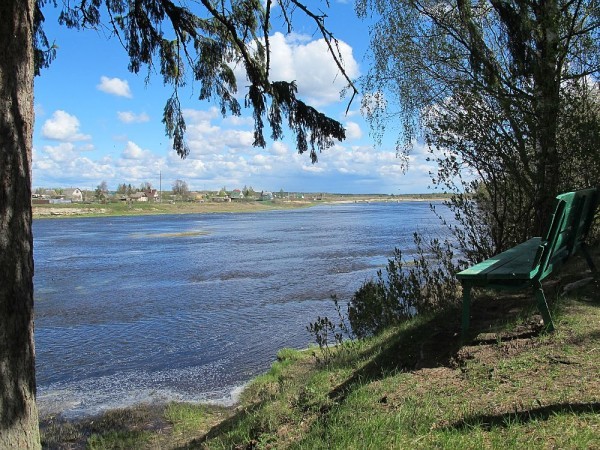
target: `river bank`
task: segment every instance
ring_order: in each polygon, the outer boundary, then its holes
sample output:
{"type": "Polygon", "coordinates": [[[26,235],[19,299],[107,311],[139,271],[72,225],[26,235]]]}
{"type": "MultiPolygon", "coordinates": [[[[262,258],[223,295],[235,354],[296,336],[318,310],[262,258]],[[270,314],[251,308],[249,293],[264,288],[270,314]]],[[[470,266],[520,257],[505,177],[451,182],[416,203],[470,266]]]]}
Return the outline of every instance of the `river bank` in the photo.
{"type": "MultiPolygon", "coordinates": [[[[553,334],[542,334],[539,317],[532,313],[531,304],[524,295],[482,296],[474,305],[473,336],[462,345],[458,331],[460,314],[458,310],[420,318],[388,330],[379,336],[332,349],[327,355],[315,348],[308,351],[282,350],[270,370],[252,381],[243,392],[239,403],[233,407],[178,403],[140,405],[77,421],[67,421],[57,417],[45,417],[40,426],[44,448],[221,448],[322,448],[325,444],[331,449],[362,448],[511,448],[518,449],[547,448],[596,448],[600,438],[600,407],[598,367],[600,355],[600,312],[597,301],[598,278],[572,291],[567,289],[554,306],[557,329],[553,334]]],[[[575,265],[555,282],[566,287],[580,278],[582,265],[575,265]]]]}
{"type": "Polygon", "coordinates": [[[57,204],[34,204],[32,210],[34,219],[81,217],[125,216],[161,214],[199,214],[222,213],[242,213],[279,210],[305,208],[321,204],[369,203],[378,202],[413,202],[440,201],[445,199],[444,195],[420,194],[396,196],[378,195],[332,195],[324,196],[319,199],[305,199],[261,201],[225,202],[180,202],[168,203],[145,202],[127,203],[123,202],[102,204],[98,203],[80,204],[75,203],[57,204]]]}
{"type": "Polygon", "coordinates": [[[215,213],[241,213],[309,207],[315,204],[314,202],[254,202],[232,203],[216,202],[194,203],[190,202],[170,203],[141,203],[131,204],[119,203],[78,205],[74,204],[61,204],[33,205],[33,219],[50,218],[121,216],[131,216],[165,214],[192,214],[215,213]]]}

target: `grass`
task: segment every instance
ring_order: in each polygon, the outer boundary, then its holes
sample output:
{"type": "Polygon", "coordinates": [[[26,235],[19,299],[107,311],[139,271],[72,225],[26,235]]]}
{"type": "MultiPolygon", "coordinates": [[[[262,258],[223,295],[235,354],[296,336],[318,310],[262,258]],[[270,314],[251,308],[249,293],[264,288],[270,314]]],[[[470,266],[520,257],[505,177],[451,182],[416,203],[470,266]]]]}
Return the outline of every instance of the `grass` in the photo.
{"type": "Polygon", "coordinates": [[[599,277],[566,295],[560,294],[566,284],[581,278],[585,267],[578,262],[546,286],[547,297],[551,300],[557,329],[553,334],[542,334],[539,319],[532,308],[534,301],[525,294],[501,297],[479,294],[473,306],[472,334],[463,344],[458,333],[460,313],[455,311],[417,319],[386,331],[377,337],[336,347],[326,362],[318,347],[303,351],[283,349],[269,371],[255,379],[245,391],[237,407],[222,408],[205,405],[174,404],[139,407],[110,413],[102,417],[75,422],[54,420],[43,422],[42,437],[45,448],[197,448],[220,449],[264,448],[291,449],[403,449],[407,448],[482,449],[508,448],[521,449],[553,448],[600,449],[600,322],[599,277]]]}

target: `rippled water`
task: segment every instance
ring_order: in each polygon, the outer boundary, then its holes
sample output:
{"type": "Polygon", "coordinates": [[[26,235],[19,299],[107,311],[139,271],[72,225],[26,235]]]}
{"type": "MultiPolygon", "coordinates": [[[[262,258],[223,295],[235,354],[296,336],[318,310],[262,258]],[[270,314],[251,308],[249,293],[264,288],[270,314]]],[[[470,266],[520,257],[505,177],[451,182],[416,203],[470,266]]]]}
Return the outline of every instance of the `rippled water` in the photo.
{"type": "Polygon", "coordinates": [[[345,300],[384,264],[396,245],[408,253],[414,246],[411,233],[416,230],[443,233],[442,227],[426,203],[395,203],[328,205],[307,209],[258,213],[38,220],[34,221],[35,293],[38,402],[42,414],[61,412],[68,417],[97,413],[105,409],[147,401],[180,400],[231,403],[245,382],[268,368],[281,347],[303,348],[312,341],[305,326],[319,315],[332,315],[332,293],[345,300]]]}

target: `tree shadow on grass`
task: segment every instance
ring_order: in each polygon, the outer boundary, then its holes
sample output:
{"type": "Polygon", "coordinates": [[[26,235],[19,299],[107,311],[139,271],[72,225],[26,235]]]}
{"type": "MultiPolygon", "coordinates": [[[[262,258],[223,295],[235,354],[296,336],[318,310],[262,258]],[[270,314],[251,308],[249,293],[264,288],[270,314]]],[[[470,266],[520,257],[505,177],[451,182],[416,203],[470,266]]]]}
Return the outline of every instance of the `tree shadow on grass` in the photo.
{"type": "Polygon", "coordinates": [[[536,315],[532,320],[530,312],[535,306],[525,295],[519,294],[500,299],[493,295],[481,295],[472,305],[473,317],[468,339],[461,338],[460,327],[461,312],[457,309],[450,309],[431,316],[427,319],[403,328],[388,338],[384,346],[377,349],[378,354],[348,379],[330,392],[329,398],[337,402],[342,402],[352,390],[365,384],[382,379],[396,372],[408,372],[421,369],[443,367],[454,368],[462,362],[458,352],[466,345],[486,345],[515,340],[532,339],[543,333],[543,327],[536,315]],[[506,331],[506,324],[515,321],[518,325],[511,331],[506,331]]]}
{"type": "Polygon", "coordinates": [[[459,315],[458,311],[451,310],[431,316],[428,320],[421,320],[418,325],[405,327],[392,335],[386,340],[385,345],[376,349],[377,355],[345,381],[333,389],[329,394],[329,398],[336,402],[342,402],[352,390],[361,386],[384,378],[396,372],[407,372],[424,368],[430,368],[450,366],[461,345],[460,335],[457,331],[459,327],[458,319],[459,315]]]}
{"type": "Polygon", "coordinates": [[[477,415],[468,417],[455,423],[440,429],[443,430],[466,430],[478,427],[488,431],[496,427],[504,428],[512,426],[516,423],[524,424],[531,421],[547,420],[554,415],[563,414],[573,414],[577,415],[588,414],[596,414],[600,413],[600,403],[595,402],[591,403],[563,403],[545,406],[522,411],[492,415],[477,415]]]}

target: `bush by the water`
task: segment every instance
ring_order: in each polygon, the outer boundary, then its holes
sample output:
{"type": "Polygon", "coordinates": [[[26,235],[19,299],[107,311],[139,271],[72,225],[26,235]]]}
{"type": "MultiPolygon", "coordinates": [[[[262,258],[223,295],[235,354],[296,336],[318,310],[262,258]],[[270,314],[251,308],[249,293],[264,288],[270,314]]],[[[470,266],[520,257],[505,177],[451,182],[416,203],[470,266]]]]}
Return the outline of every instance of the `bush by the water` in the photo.
{"type": "Polygon", "coordinates": [[[460,263],[455,260],[454,253],[450,242],[433,239],[426,245],[421,236],[415,232],[416,253],[409,263],[404,260],[401,250],[395,248],[393,257],[389,259],[385,271],[379,270],[375,279],[365,282],[353,296],[348,306],[348,317],[353,332],[359,338],[374,334],[393,324],[401,322],[419,314],[434,312],[456,305],[459,299],[459,284],[454,275],[459,270],[460,263]]]}
{"type": "Polygon", "coordinates": [[[454,275],[461,269],[461,262],[456,259],[450,242],[433,239],[426,244],[418,233],[414,233],[416,251],[410,262],[404,260],[401,250],[395,249],[393,257],[389,259],[385,271],[379,270],[374,278],[365,282],[355,293],[347,306],[347,313],[342,312],[338,300],[334,298],[340,324],[336,324],[326,317],[319,317],[316,322],[310,324],[307,328],[314,336],[317,344],[326,353],[333,337],[335,345],[341,343],[344,336],[362,338],[376,334],[390,326],[407,320],[418,314],[436,312],[457,305],[460,299],[459,283],[454,275]]]}

